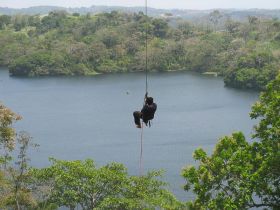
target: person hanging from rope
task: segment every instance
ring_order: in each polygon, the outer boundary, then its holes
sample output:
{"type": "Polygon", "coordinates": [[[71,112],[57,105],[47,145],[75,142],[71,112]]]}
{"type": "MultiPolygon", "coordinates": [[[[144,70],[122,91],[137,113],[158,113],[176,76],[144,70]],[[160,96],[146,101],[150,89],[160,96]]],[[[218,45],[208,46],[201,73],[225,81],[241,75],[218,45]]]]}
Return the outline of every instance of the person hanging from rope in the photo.
{"type": "Polygon", "coordinates": [[[145,102],[141,111],[136,111],[133,113],[134,119],[135,124],[137,128],[141,128],[141,126],[140,119],[144,120],[143,121],[148,127],[148,123],[150,127],[150,120],[152,120],[157,109],[157,104],[155,103],[154,102],[152,97],[148,97],[148,93],[146,93],[145,96],[145,102]]]}

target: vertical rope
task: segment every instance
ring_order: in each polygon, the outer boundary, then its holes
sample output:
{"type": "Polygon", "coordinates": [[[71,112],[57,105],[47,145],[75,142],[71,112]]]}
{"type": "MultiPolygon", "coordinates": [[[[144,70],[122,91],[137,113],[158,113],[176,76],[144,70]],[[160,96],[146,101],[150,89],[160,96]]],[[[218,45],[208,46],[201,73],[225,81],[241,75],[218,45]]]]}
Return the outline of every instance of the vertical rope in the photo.
{"type": "Polygon", "coordinates": [[[148,91],[148,0],[145,0],[145,12],[146,18],[145,37],[145,58],[146,56],[145,63],[146,79],[146,94],[148,91]]]}
{"type": "Polygon", "coordinates": [[[141,128],[141,139],[140,154],[139,169],[139,173],[141,177],[143,174],[143,123],[142,121],[141,128]]]}
{"type": "MultiPolygon", "coordinates": [[[[145,0],[145,14],[146,18],[145,29],[145,65],[146,83],[146,89],[145,98],[146,96],[148,92],[148,0],[145,0]]],[[[141,146],[140,153],[139,170],[140,176],[144,175],[143,174],[143,140],[144,124],[142,120],[141,127],[141,146]]],[[[145,99],[144,100],[144,106],[145,104],[145,99]]]]}

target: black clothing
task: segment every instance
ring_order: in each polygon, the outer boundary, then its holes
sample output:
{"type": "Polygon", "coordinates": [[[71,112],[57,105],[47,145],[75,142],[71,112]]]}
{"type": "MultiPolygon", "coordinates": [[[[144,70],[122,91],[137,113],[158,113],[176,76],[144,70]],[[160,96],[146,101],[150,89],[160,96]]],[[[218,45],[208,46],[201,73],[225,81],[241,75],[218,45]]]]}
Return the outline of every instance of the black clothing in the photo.
{"type": "Polygon", "coordinates": [[[153,104],[149,105],[146,103],[143,107],[141,111],[142,112],[136,111],[133,113],[134,117],[135,124],[138,125],[142,125],[140,124],[140,120],[141,118],[146,125],[147,125],[148,121],[153,119],[154,117],[154,115],[157,109],[157,104],[155,103],[151,103],[153,104]]]}
{"type": "Polygon", "coordinates": [[[146,122],[146,125],[148,121],[153,119],[154,117],[154,115],[157,109],[157,105],[154,103],[150,104],[152,105],[145,104],[147,105],[144,105],[141,111],[142,115],[142,118],[145,124],[146,122]]]}
{"type": "Polygon", "coordinates": [[[133,113],[134,119],[134,121],[137,126],[141,126],[140,118],[141,120],[142,118],[142,113],[138,111],[136,111],[133,113]]]}

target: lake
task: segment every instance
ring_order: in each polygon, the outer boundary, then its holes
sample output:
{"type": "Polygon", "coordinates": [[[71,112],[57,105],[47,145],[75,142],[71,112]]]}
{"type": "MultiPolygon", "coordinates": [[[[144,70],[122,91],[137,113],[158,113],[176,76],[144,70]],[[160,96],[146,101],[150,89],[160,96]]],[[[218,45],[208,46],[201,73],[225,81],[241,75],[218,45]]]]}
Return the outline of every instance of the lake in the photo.
{"type": "MultiPolygon", "coordinates": [[[[48,157],[54,157],[60,159],[72,160],[89,158],[94,159],[99,166],[110,162],[120,162],[126,165],[130,174],[137,175],[139,171],[140,137],[141,130],[134,127],[132,112],[141,109],[145,92],[145,74],[138,73],[98,75],[93,77],[22,78],[9,77],[7,69],[0,68],[0,100],[14,111],[23,116],[23,121],[16,123],[17,130],[25,130],[29,132],[36,143],[40,144],[39,150],[34,150],[30,152],[33,166],[40,167],[49,165],[48,157]]],[[[144,128],[143,159],[143,166],[145,171],[153,169],[165,169],[164,179],[170,183],[170,188],[180,200],[188,200],[193,197],[192,193],[182,191],[184,180],[180,176],[181,170],[184,166],[195,163],[192,157],[193,151],[200,146],[211,153],[219,138],[235,131],[243,131],[249,139],[255,122],[250,119],[249,114],[252,105],[258,98],[257,92],[237,90],[225,87],[221,78],[185,72],[170,72],[168,73],[153,73],[149,75],[149,93],[158,105],[158,110],[151,128],[144,128]]]]}

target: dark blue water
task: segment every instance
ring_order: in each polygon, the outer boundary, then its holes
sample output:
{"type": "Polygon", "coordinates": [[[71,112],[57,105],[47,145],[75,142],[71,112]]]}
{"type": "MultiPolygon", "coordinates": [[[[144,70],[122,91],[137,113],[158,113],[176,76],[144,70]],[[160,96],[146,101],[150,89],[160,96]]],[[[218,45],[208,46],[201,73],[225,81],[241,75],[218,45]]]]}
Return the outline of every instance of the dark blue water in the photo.
{"type": "MultiPolygon", "coordinates": [[[[17,129],[28,131],[33,137],[35,142],[40,144],[39,151],[31,151],[32,165],[40,167],[49,165],[48,157],[71,160],[93,158],[99,166],[113,161],[124,163],[128,169],[130,174],[138,175],[139,169],[140,137],[140,129],[135,129],[132,117],[133,111],[141,108],[145,89],[145,78],[143,74],[122,74],[102,75],[86,78],[10,78],[6,69],[1,69],[0,74],[0,101],[24,117],[22,121],[16,124],[17,129]]],[[[222,79],[209,76],[205,76],[183,72],[176,72],[172,73],[154,73],[149,76],[149,92],[158,104],[158,110],[151,129],[144,129],[144,167],[145,171],[153,169],[162,169],[166,171],[164,178],[170,183],[170,189],[182,200],[192,199],[192,194],[182,191],[183,180],[180,176],[181,168],[189,164],[195,164],[192,158],[192,153],[196,148],[201,147],[211,153],[218,139],[235,131],[243,131],[249,138],[252,131],[252,127],[255,122],[250,119],[248,114],[252,104],[258,99],[258,94],[254,92],[243,91],[225,88],[222,79]]]]}

